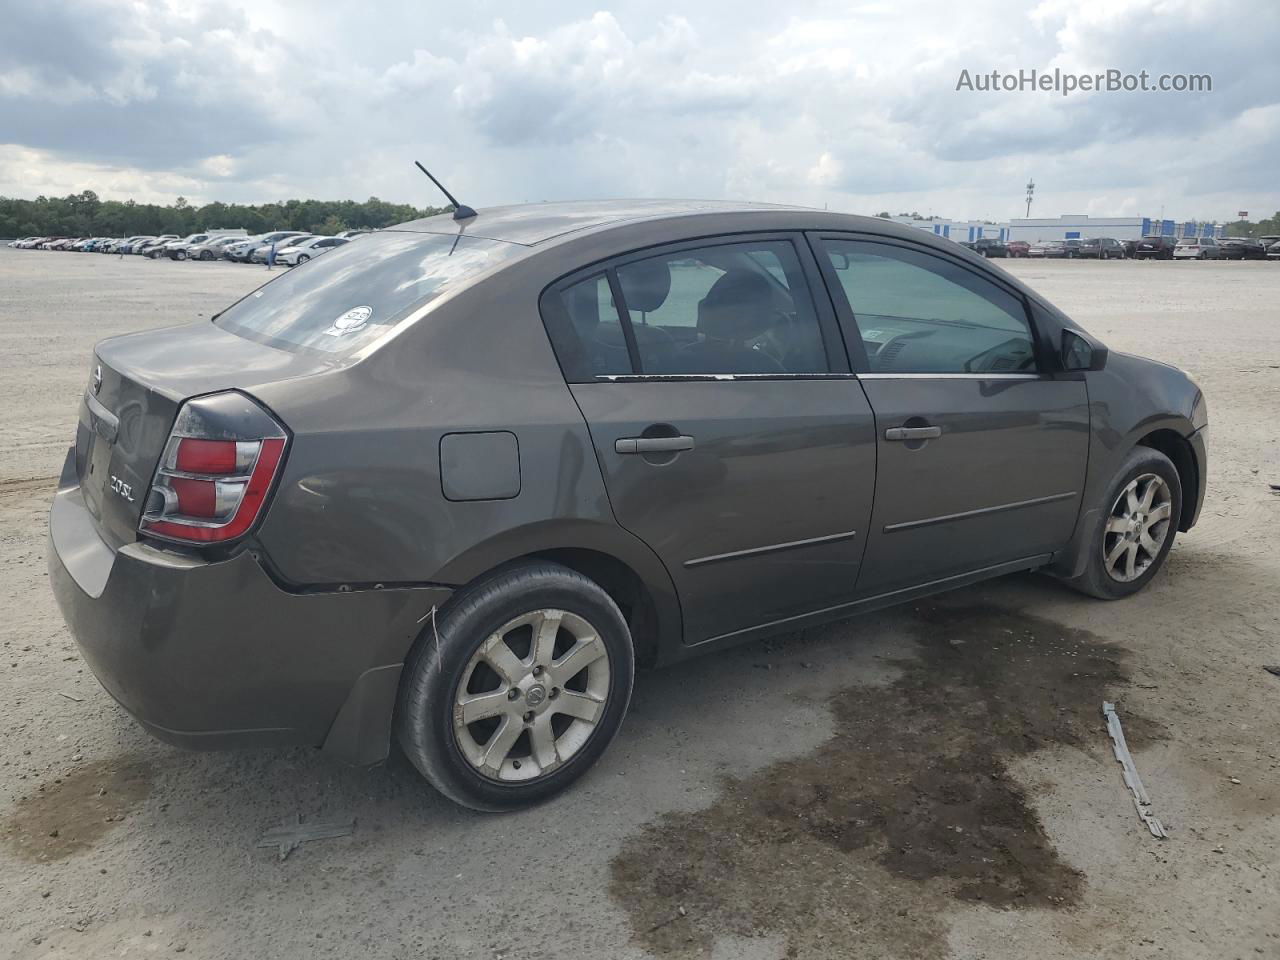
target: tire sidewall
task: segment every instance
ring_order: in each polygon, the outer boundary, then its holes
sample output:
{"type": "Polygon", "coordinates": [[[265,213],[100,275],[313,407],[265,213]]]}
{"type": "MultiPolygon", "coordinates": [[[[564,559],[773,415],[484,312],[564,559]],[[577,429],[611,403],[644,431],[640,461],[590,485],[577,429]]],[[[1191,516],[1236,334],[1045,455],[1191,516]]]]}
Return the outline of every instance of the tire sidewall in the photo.
{"type": "Polygon", "coordinates": [[[403,751],[424,776],[444,794],[464,806],[487,811],[508,810],[539,803],[562,791],[586,772],[603,753],[620,728],[630,700],[634,674],[634,654],[627,624],[612,599],[593,582],[566,568],[544,563],[531,567],[516,567],[480,582],[452,600],[427,623],[406,666],[397,707],[396,730],[403,751]],[[456,690],[477,647],[494,632],[523,613],[544,608],[564,609],[586,618],[604,642],[610,658],[610,685],[605,710],[591,737],[570,760],[546,777],[525,784],[506,784],[483,777],[463,754],[453,728],[453,706],[456,690]]]}
{"type": "Polygon", "coordinates": [[[1128,456],[1108,488],[1103,500],[1089,547],[1086,575],[1090,593],[1103,598],[1118,599],[1133,595],[1141,590],[1160,573],[1176,538],[1178,522],[1181,515],[1183,495],[1179,476],[1173,463],[1163,454],[1153,448],[1137,447],[1128,456]],[[1135,477],[1151,472],[1161,477],[1169,487],[1171,496],[1170,526],[1158,555],[1146,571],[1132,582],[1115,581],[1106,570],[1102,552],[1105,539],[1105,528],[1113,506],[1122,491],[1135,477]]]}

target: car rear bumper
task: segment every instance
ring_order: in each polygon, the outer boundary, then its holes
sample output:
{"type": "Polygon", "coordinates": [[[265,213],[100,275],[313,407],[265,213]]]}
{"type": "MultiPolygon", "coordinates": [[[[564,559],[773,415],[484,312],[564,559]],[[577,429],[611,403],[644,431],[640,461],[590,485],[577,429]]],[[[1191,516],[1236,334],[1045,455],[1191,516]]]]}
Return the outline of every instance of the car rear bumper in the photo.
{"type": "Polygon", "coordinates": [[[426,587],[292,593],[277,584],[248,550],[216,563],[134,542],[114,551],[99,537],[78,486],[66,483],[66,470],[50,512],[48,564],[53,593],[87,664],[109,694],[155,737],[180,746],[207,749],[257,745],[319,745],[349,762],[370,763],[385,758],[389,745],[390,723],[400,668],[428,613],[449,598],[448,587],[426,587]]]}

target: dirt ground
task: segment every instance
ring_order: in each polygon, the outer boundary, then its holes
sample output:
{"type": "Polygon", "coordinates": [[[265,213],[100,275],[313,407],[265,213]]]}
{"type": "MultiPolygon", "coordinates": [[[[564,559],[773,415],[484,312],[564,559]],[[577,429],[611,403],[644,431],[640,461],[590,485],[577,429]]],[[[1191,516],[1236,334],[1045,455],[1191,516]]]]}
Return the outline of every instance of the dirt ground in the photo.
{"type": "Polygon", "coordinates": [[[309,750],[194,755],[153,742],[119,710],[85,669],[49,595],[44,561],[47,501],[73,427],[94,341],[116,333],[207,316],[266,277],[262,268],[0,249],[0,938],[0,955],[45,958],[106,956],[480,958],[1010,958],[1280,958],[1280,679],[1262,668],[1280,661],[1280,496],[1268,487],[1280,483],[1280,264],[1011,262],[1006,264],[1111,346],[1183,366],[1210,400],[1210,485],[1201,525],[1178,541],[1164,573],[1140,596],[1111,605],[1087,599],[1039,576],[1020,576],[640,676],[627,725],[601,764],[568,794],[535,810],[500,817],[469,814],[435,795],[399,756],[372,771],[341,768],[309,750]],[[1138,820],[1103,731],[1101,700],[1115,700],[1168,840],[1154,840],[1138,820]],[[355,818],[352,836],[309,843],[284,860],[255,844],[263,831],[301,815],[306,820],[355,818]]]}

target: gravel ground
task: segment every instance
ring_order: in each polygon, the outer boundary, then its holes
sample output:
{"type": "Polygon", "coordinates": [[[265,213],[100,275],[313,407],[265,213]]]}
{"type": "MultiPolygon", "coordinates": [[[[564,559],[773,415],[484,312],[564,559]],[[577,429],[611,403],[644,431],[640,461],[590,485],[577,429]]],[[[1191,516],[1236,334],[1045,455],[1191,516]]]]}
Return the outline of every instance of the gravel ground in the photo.
{"type": "Polygon", "coordinates": [[[1202,523],[1179,541],[1164,572],[1143,595],[1113,605],[1088,600],[1038,576],[1018,576],[639,677],[628,724],[600,765],[566,796],[533,811],[493,818],[461,811],[432,793],[397,754],[382,769],[347,770],[308,750],[192,755],[153,742],[132,724],[84,670],[45,584],[46,509],[98,338],[208,315],[265,278],[264,269],[0,249],[0,719],[0,955],[29,957],[185,955],[198,957],[629,958],[649,957],[1280,958],[1280,681],[1261,666],[1280,663],[1280,498],[1267,484],[1280,482],[1280,264],[1007,262],[1109,345],[1183,366],[1210,398],[1211,478],[1202,523]],[[1104,697],[1118,701],[1145,782],[1171,838],[1156,842],[1139,823],[1106,742],[1098,707],[1104,697]],[[284,861],[255,845],[263,830],[301,815],[307,820],[355,817],[353,836],[307,844],[284,861]]]}

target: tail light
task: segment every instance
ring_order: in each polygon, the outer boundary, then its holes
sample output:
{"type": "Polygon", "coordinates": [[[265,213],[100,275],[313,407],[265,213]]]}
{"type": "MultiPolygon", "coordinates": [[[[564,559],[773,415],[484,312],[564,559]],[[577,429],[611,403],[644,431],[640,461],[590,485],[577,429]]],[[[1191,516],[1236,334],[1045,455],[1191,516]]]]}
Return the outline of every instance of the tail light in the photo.
{"type": "Polygon", "coordinates": [[[175,541],[198,544],[225,543],[246,534],[259,518],[283,460],[288,436],[282,426],[267,412],[243,394],[229,392],[187,401],[181,408],[154,475],[139,527],[142,533],[175,541]]]}

